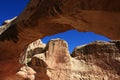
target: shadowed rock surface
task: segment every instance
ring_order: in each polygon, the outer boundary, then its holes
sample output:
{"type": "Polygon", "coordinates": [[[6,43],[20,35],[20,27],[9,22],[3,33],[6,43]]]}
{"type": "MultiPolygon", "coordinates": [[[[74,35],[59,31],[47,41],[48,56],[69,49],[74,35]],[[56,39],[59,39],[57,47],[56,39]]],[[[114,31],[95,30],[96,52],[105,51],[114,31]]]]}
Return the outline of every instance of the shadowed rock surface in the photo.
{"type": "Polygon", "coordinates": [[[30,0],[30,1],[24,11],[16,18],[11,21],[8,22],[3,24],[4,28],[0,28],[0,73],[1,71],[0,78],[2,80],[7,80],[4,78],[12,76],[13,73],[14,75],[21,66],[21,64],[19,64],[19,60],[20,54],[28,44],[40,38],[62,32],[72,29],[76,29],[79,31],[91,31],[100,34],[104,35],[112,39],[120,39],[120,13],[120,4],[119,6],[120,0],[30,0]]]}
{"type": "MultiPolygon", "coordinates": [[[[118,80],[120,79],[120,41],[112,41],[108,42],[100,41],[96,41],[89,44],[77,47],[76,47],[70,57],[67,44],[64,40],[58,39],[53,39],[55,40],[50,40],[48,44],[47,44],[45,48],[45,52],[43,53],[38,50],[39,54],[36,54],[31,57],[31,61],[28,62],[28,66],[30,66],[36,73],[35,75],[33,74],[35,76],[35,80],[118,80]]],[[[30,76],[29,78],[30,80],[34,80],[30,76]]],[[[37,44],[32,47],[36,46],[35,47],[35,50],[37,44]]],[[[21,79],[25,79],[24,77],[21,79]]],[[[32,49],[34,50],[33,47],[32,49]]],[[[38,44],[38,41],[37,42],[38,44]]]]}

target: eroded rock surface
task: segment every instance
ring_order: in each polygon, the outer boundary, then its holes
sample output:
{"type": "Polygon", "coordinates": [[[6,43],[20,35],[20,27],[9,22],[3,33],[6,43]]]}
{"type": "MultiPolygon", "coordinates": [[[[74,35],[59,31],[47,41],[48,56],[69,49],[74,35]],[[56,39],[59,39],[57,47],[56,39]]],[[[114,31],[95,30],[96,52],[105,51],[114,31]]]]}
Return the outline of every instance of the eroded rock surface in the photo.
{"type": "Polygon", "coordinates": [[[35,76],[36,72],[30,67],[26,66],[22,66],[24,67],[20,68],[20,71],[17,72],[16,75],[18,78],[17,80],[35,80],[35,76]]]}
{"type": "Polygon", "coordinates": [[[51,35],[62,32],[72,29],[76,29],[80,31],[92,31],[96,33],[104,35],[112,39],[120,39],[120,13],[120,4],[119,6],[120,0],[30,0],[29,4],[27,6],[21,15],[20,15],[15,19],[9,23],[5,23],[2,27],[5,26],[4,31],[1,31],[2,28],[0,28],[0,71],[1,72],[0,76],[1,80],[4,80],[5,77],[11,76],[11,74],[15,74],[17,71],[21,66],[19,63],[19,58],[21,53],[28,44],[36,40],[37,39],[42,38],[46,36],[51,35]],[[12,70],[9,72],[7,71],[12,70]],[[3,66],[4,64],[4,68],[3,66]]]}
{"type": "Polygon", "coordinates": [[[69,54],[68,47],[67,43],[63,40],[59,39],[55,39],[50,41],[49,42],[46,46],[44,52],[39,52],[38,54],[34,54],[32,58],[31,56],[31,61],[29,61],[28,66],[30,66],[36,72],[35,76],[35,80],[119,80],[120,78],[120,41],[112,41],[108,42],[100,41],[96,41],[89,44],[77,47],[76,47],[71,55],[69,54]]]}
{"type": "Polygon", "coordinates": [[[31,61],[29,65],[34,69],[36,70],[37,74],[36,73],[37,79],[38,80],[40,79],[45,80],[70,80],[71,74],[71,61],[68,49],[68,46],[66,42],[62,40],[58,39],[54,39],[56,40],[52,40],[47,44],[45,53],[41,53],[36,55],[35,54],[31,61]]]}
{"type": "Polygon", "coordinates": [[[32,56],[36,54],[42,53],[46,50],[45,49],[46,44],[42,43],[43,42],[39,39],[35,41],[28,45],[21,54],[20,57],[19,62],[22,64],[26,65],[28,61],[29,62],[31,60],[32,56]]]}
{"type": "MultiPolygon", "coordinates": [[[[76,47],[74,51],[71,55],[71,56],[79,62],[83,62],[84,63],[80,65],[79,63],[75,65],[78,66],[78,65],[81,67],[77,68],[74,65],[73,68],[77,71],[76,73],[74,76],[76,77],[78,75],[77,73],[79,73],[84,77],[81,77],[81,79],[90,80],[119,80],[120,78],[120,59],[119,61],[120,57],[120,46],[117,45],[120,45],[120,41],[102,42],[104,41],[98,41],[91,43],[87,45],[76,47]],[[80,71],[84,70],[83,71],[83,72],[80,71]],[[80,69],[81,68],[83,69],[80,69]]],[[[74,63],[76,63],[75,61],[74,63]]]]}

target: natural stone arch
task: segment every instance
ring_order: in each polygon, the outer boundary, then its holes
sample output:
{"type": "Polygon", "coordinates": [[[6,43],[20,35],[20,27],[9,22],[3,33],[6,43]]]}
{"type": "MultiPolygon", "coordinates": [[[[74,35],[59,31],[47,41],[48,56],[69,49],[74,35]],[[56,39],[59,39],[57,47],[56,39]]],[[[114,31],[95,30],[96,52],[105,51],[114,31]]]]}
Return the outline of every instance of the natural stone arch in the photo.
{"type": "Polygon", "coordinates": [[[20,66],[20,65],[18,62],[19,55],[22,51],[26,45],[27,45],[31,42],[39,38],[43,38],[43,37],[62,32],[72,29],[76,29],[80,31],[92,31],[96,33],[104,35],[112,39],[120,39],[120,31],[119,33],[120,25],[120,4],[119,6],[120,1],[118,0],[71,0],[30,0],[29,4],[28,5],[25,9],[22,14],[17,17],[16,19],[11,22],[4,25],[3,24],[4,27],[8,26],[8,28],[3,32],[2,33],[3,28],[0,29],[0,68],[1,66],[0,73],[1,71],[0,78],[3,80],[4,80],[4,77],[11,76],[10,74],[14,74],[16,71],[20,66]],[[7,71],[11,69],[11,71],[9,72],[7,71]]]}

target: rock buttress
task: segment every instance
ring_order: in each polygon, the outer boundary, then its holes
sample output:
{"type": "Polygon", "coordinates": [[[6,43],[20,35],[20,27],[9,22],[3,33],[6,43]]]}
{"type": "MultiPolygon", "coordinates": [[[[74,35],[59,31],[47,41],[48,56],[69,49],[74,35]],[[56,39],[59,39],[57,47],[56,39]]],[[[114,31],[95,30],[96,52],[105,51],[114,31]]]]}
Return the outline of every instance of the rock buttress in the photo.
{"type": "Polygon", "coordinates": [[[71,76],[71,61],[70,57],[71,58],[68,50],[68,46],[66,42],[64,40],[58,39],[54,39],[56,40],[50,40],[45,49],[45,52],[43,53],[41,53],[34,55],[30,63],[29,62],[29,66],[30,66],[37,72],[36,77],[37,80],[41,79],[44,80],[70,80],[71,76]]]}

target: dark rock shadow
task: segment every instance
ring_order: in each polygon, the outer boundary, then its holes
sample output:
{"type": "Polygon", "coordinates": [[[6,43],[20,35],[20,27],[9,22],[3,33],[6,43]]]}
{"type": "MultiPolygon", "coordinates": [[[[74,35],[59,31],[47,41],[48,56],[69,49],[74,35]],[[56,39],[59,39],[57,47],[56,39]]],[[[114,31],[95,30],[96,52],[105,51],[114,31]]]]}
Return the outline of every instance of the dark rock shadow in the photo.
{"type": "Polygon", "coordinates": [[[42,60],[38,58],[34,57],[33,57],[31,61],[32,62],[27,63],[29,64],[27,65],[31,67],[36,71],[35,80],[50,80],[49,76],[47,74],[47,64],[42,60]]]}
{"type": "Polygon", "coordinates": [[[18,39],[19,41],[18,34],[18,30],[15,24],[12,24],[11,26],[0,35],[0,41],[5,41],[6,40],[10,41],[11,40],[16,43],[17,43],[18,39]]]}
{"type": "Polygon", "coordinates": [[[37,54],[40,54],[45,52],[44,48],[38,47],[32,50],[28,51],[28,58],[30,58],[37,54]]]}

